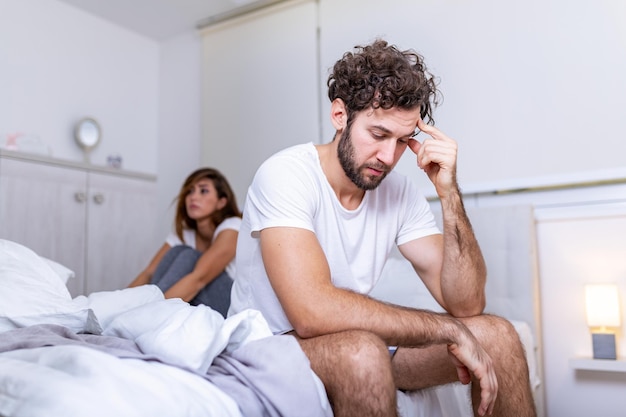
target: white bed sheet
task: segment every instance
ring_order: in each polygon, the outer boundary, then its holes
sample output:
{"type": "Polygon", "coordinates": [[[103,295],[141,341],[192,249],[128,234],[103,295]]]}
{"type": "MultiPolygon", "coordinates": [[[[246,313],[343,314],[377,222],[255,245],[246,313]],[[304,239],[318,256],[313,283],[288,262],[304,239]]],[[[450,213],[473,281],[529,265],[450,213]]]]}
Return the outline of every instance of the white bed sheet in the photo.
{"type": "Polygon", "coordinates": [[[56,346],[7,352],[0,354],[0,416],[90,416],[94,417],[127,416],[208,416],[241,417],[237,404],[217,387],[195,374],[158,362],[149,362],[136,359],[123,359],[89,348],[78,346],[56,346]]]}

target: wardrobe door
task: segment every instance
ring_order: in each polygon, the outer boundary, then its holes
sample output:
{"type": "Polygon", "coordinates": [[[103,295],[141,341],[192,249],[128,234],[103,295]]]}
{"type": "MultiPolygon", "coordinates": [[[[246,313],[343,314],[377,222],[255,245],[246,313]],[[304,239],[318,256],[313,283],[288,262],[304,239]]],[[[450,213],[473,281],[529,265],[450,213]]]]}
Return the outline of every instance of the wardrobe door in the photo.
{"type": "Polygon", "coordinates": [[[70,279],[67,284],[72,295],[80,294],[84,291],[85,248],[86,184],[86,173],[82,170],[42,163],[2,157],[0,161],[0,238],[17,242],[31,249],[41,256],[49,258],[66,266],[75,272],[75,277],[70,279]]]}
{"type": "Polygon", "coordinates": [[[156,184],[154,180],[113,175],[104,173],[89,172],[89,190],[87,228],[87,268],[86,293],[109,290],[116,290],[125,288],[147,264],[162,243],[154,239],[156,223],[156,184]]]}

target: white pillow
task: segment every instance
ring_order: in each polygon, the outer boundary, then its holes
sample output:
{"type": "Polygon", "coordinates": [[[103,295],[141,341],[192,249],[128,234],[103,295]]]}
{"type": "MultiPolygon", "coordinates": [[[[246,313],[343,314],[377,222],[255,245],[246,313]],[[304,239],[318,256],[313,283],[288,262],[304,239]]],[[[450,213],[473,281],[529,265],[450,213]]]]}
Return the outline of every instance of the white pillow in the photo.
{"type": "Polygon", "coordinates": [[[99,328],[90,311],[86,300],[73,300],[67,288],[51,266],[33,251],[15,242],[0,239],[0,332],[17,328],[38,324],[56,324],[65,326],[76,332],[91,331],[99,328]]]}
{"type": "Polygon", "coordinates": [[[50,259],[40,256],[42,260],[48,264],[61,280],[65,286],[69,279],[75,277],[75,273],[71,270],[65,266],[54,261],[50,259]]]}

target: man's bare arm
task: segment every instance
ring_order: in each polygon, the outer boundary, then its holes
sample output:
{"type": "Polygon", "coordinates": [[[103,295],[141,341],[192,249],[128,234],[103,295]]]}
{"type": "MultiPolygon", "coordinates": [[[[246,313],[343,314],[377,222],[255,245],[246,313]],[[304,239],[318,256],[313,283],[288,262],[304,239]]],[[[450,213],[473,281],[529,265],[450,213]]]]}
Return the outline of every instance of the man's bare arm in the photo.
{"type": "MultiPolygon", "coordinates": [[[[453,316],[466,317],[482,313],[485,303],[486,266],[480,249],[465,211],[456,178],[457,143],[434,127],[427,125],[419,119],[417,127],[430,137],[420,143],[415,140],[409,142],[410,149],[416,154],[418,166],[424,170],[434,185],[441,202],[443,221],[443,245],[441,255],[429,253],[429,260],[411,244],[403,245],[402,252],[418,271],[433,294],[441,290],[441,300],[437,299],[453,316]],[[439,272],[433,265],[433,258],[442,260],[439,272]],[[436,278],[438,272],[441,278],[436,278]]],[[[420,250],[424,248],[423,244],[418,243],[420,250]]]]}
{"type": "Polygon", "coordinates": [[[486,267],[484,259],[468,218],[465,212],[460,195],[456,193],[441,201],[443,213],[443,230],[444,240],[443,263],[441,277],[441,285],[445,302],[450,307],[451,313],[457,317],[464,317],[481,314],[486,304],[485,288],[486,278],[486,267]]]}
{"type": "Polygon", "coordinates": [[[426,237],[409,242],[400,246],[399,250],[405,258],[409,260],[420,277],[435,299],[447,312],[456,317],[467,317],[482,313],[485,305],[485,295],[486,269],[483,257],[465,212],[457,213],[452,206],[444,216],[443,235],[435,235],[426,237]]]}

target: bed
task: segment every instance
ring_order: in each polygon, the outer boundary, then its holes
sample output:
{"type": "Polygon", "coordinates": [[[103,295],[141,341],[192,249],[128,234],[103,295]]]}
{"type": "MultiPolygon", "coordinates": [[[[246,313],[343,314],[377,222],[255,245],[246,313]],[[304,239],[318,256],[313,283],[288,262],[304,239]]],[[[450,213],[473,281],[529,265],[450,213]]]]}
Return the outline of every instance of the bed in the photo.
{"type": "MultiPolygon", "coordinates": [[[[224,320],[219,314],[204,306],[193,307],[177,299],[166,300],[158,288],[150,285],[116,291],[99,292],[72,298],[65,285],[73,271],[14,242],[0,239],[0,407],[0,415],[6,417],[62,415],[66,417],[81,416],[246,416],[333,416],[321,382],[310,369],[308,361],[293,338],[286,336],[271,337],[267,324],[258,312],[250,310],[224,320]]],[[[529,242],[515,230],[528,222],[528,210],[507,210],[499,217],[494,213],[475,212],[471,217],[490,267],[496,267],[495,273],[513,277],[511,281],[497,281],[488,288],[488,310],[506,316],[514,323],[527,349],[533,386],[539,387],[539,371],[535,360],[537,331],[531,307],[520,308],[532,290],[532,280],[518,275],[530,272],[522,264],[530,264],[529,242]],[[517,216],[511,224],[511,215],[517,216]]],[[[403,417],[472,416],[468,387],[460,384],[449,385],[408,393],[398,392],[398,408],[403,417]]],[[[397,252],[386,266],[384,276],[374,295],[399,304],[438,309],[406,263],[397,252]]]]}

